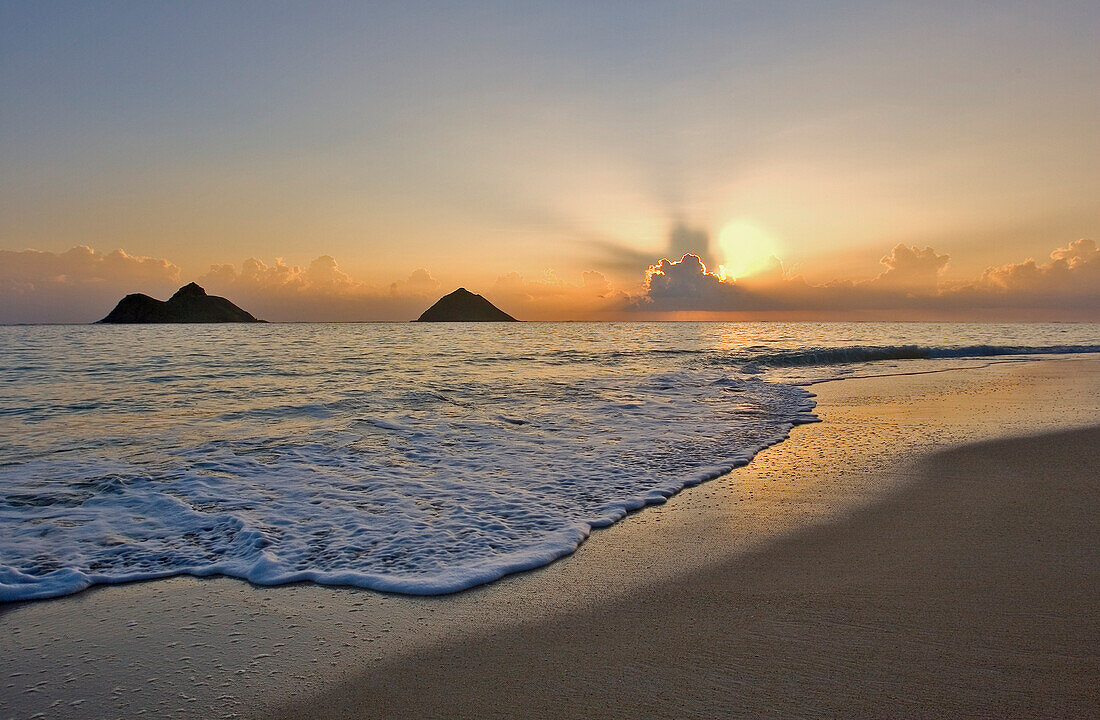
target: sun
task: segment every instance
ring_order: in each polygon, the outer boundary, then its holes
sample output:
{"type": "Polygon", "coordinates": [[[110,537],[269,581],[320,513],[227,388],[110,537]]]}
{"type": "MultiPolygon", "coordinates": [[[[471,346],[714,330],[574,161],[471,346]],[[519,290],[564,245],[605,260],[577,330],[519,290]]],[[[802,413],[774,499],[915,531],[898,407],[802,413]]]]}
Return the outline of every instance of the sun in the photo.
{"type": "Polygon", "coordinates": [[[736,279],[752,275],[771,266],[771,257],[780,255],[780,246],[777,240],[757,225],[745,219],[737,219],[728,223],[723,227],[718,236],[717,248],[719,256],[722,260],[719,266],[719,275],[724,279],[736,279]]]}

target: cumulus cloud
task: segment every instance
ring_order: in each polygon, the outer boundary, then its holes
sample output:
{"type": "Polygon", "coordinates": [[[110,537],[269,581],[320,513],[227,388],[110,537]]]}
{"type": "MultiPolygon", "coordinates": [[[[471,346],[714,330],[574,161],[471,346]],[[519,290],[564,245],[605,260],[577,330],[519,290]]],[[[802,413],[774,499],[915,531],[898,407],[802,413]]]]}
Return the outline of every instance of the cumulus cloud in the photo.
{"type": "MultiPolygon", "coordinates": [[[[207,272],[195,278],[181,276],[180,268],[167,260],[131,255],[121,250],[105,253],[82,246],[60,253],[35,251],[0,251],[0,322],[91,322],[104,317],[123,295],[139,292],[164,300],[188,280],[195,280],[211,294],[224,296],[261,318],[278,321],[412,320],[448,289],[427,268],[418,268],[404,278],[378,287],[359,280],[344,271],[334,257],[322,254],[304,267],[276,257],[271,263],[252,257],[239,264],[212,264],[207,272]]],[[[516,272],[504,275],[486,289],[471,287],[523,318],[589,317],[622,304],[623,297],[599,271],[584,272],[577,282],[564,281],[549,271],[531,280],[516,272]]]]}
{"type": "Polygon", "coordinates": [[[232,264],[214,266],[197,280],[210,292],[228,296],[260,317],[291,321],[402,320],[414,318],[426,307],[424,302],[439,292],[440,284],[425,268],[417,269],[406,279],[379,288],[357,280],[342,270],[333,256],[323,255],[316,258],[305,268],[287,263],[283,258],[277,258],[270,265],[259,259],[251,258],[243,262],[239,270],[232,264]]]}
{"type": "Polygon", "coordinates": [[[1050,255],[1051,262],[1043,264],[1037,263],[1033,258],[1021,263],[989,268],[983,273],[979,285],[988,289],[1002,291],[1006,293],[1014,292],[1089,291],[1100,292],[1100,252],[1092,239],[1080,239],[1070,243],[1068,247],[1055,249],[1050,255]]]}
{"type": "Polygon", "coordinates": [[[179,285],[180,269],[167,260],[131,255],[122,250],[103,253],[86,246],[78,246],[60,254],[33,250],[14,251],[0,250],[0,322],[88,322],[103,316],[122,295],[133,292],[143,292],[154,295],[174,290],[179,285]]]}
{"type": "Polygon", "coordinates": [[[244,261],[239,272],[233,264],[212,265],[209,271],[198,279],[199,284],[204,283],[220,290],[235,290],[254,291],[258,290],[295,291],[304,289],[308,284],[300,267],[288,265],[283,259],[276,257],[273,265],[268,265],[260,259],[250,258],[244,261]]]}
{"type": "MultiPolygon", "coordinates": [[[[1056,249],[1042,263],[1033,259],[989,268],[972,282],[946,282],[942,276],[950,258],[928,247],[898,245],[882,258],[883,271],[874,277],[813,285],[787,272],[777,257],[761,272],[734,281],[709,270],[703,257],[692,252],[651,264],[632,293],[616,287],[609,278],[594,269],[567,280],[550,271],[531,278],[516,272],[503,274],[487,287],[468,286],[521,319],[611,319],[623,317],[666,317],[669,313],[710,312],[745,318],[822,319],[1015,319],[1100,320],[1100,251],[1091,239],[1080,239],[1056,249]]],[[[270,264],[254,257],[239,265],[214,265],[196,280],[212,294],[224,295],[261,318],[282,321],[413,320],[446,290],[426,268],[418,268],[404,279],[376,287],[353,278],[332,256],[320,255],[304,267],[277,258],[270,264]]],[[[179,268],[168,260],[132,255],[121,250],[105,253],[81,246],[65,252],[0,251],[0,322],[89,322],[103,317],[123,295],[136,291],[165,299],[185,281],[179,268]]]]}
{"type": "Polygon", "coordinates": [[[14,251],[0,250],[0,282],[6,287],[23,287],[28,289],[44,284],[102,284],[122,282],[149,282],[176,281],[179,276],[179,268],[165,260],[131,255],[120,249],[107,253],[98,252],[87,246],[78,246],[59,254],[34,250],[14,251]]]}
{"type": "Polygon", "coordinates": [[[938,288],[940,275],[948,264],[949,256],[937,254],[931,247],[920,248],[897,244],[888,256],[881,258],[880,262],[887,269],[873,281],[883,286],[895,288],[914,293],[933,292],[938,288]]]}
{"type": "Polygon", "coordinates": [[[200,283],[206,282],[216,286],[250,291],[259,289],[267,291],[329,293],[340,294],[361,290],[363,286],[341,270],[333,256],[323,255],[315,259],[304,269],[296,265],[290,265],[282,258],[275,258],[274,265],[268,265],[259,259],[250,258],[243,263],[239,272],[233,264],[213,265],[209,272],[199,278],[200,283]]]}
{"type": "Polygon", "coordinates": [[[800,277],[786,275],[777,259],[765,273],[738,281],[723,278],[709,271],[698,256],[687,254],[677,261],[662,260],[647,270],[642,295],[631,297],[626,307],[636,312],[653,313],[700,311],[727,313],[772,313],[788,317],[865,316],[869,313],[881,317],[914,318],[983,316],[1007,319],[1100,319],[1100,252],[1092,240],[1081,239],[1053,251],[1047,264],[1032,260],[988,269],[976,281],[947,284],[941,277],[950,257],[928,248],[899,245],[880,261],[886,269],[879,275],[862,281],[846,280],[811,286],[800,277]]]}
{"type": "Polygon", "coordinates": [[[376,288],[353,278],[341,269],[333,256],[321,255],[302,268],[277,257],[271,264],[252,257],[237,266],[230,264],[211,265],[209,271],[196,278],[182,278],[180,267],[165,259],[132,255],[121,250],[105,253],[83,245],[58,254],[34,250],[14,251],[0,250],[0,322],[92,322],[105,316],[121,297],[137,291],[164,300],[188,280],[194,279],[210,293],[225,296],[264,319],[298,321],[323,320],[401,320],[416,317],[439,290],[439,284],[426,269],[417,269],[407,279],[376,288]]]}
{"type": "Polygon", "coordinates": [[[439,293],[441,289],[441,283],[431,275],[428,270],[421,268],[413,271],[404,282],[395,282],[390,285],[390,293],[395,296],[404,294],[424,297],[433,296],[439,293]]]}
{"type": "Polygon", "coordinates": [[[646,299],[654,308],[665,308],[679,310],[711,310],[717,307],[737,308],[743,293],[737,283],[724,281],[716,274],[708,271],[701,258],[693,254],[686,254],[676,261],[663,259],[648,268],[645,279],[646,299]]]}

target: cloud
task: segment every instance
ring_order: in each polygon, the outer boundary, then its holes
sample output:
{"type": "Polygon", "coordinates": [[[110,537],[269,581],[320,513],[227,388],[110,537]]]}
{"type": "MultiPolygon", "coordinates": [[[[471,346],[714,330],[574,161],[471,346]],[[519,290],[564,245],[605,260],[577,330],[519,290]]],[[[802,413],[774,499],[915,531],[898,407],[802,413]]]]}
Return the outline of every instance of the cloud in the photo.
{"type": "Polygon", "coordinates": [[[808,318],[874,316],[901,319],[983,317],[1006,319],[1100,319],[1100,252],[1093,241],[1084,238],[1052,252],[1048,263],[1040,264],[1033,260],[991,268],[975,281],[945,283],[941,277],[950,257],[928,248],[898,245],[880,261],[885,269],[880,275],[862,281],[844,280],[811,286],[798,276],[787,276],[777,258],[764,273],[737,281],[724,279],[709,271],[699,257],[689,254],[674,262],[664,258],[647,270],[642,295],[631,297],[625,307],[633,312],[652,313],[699,311],[737,314],[749,312],[808,318]]]}
{"type": "Polygon", "coordinates": [[[271,266],[256,258],[249,258],[243,262],[239,272],[233,264],[212,265],[210,271],[198,278],[198,282],[220,290],[253,292],[258,290],[283,292],[303,290],[308,284],[300,266],[290,266],[281,258],[277,257],[271,266]]]}
{"type": "Polygon", "coordinates": [[[742,290],[736,283],[723,281],[717,274],[708,271],[701,258],[693,254],[685,254],[677,261],[661,260],[647,269],[645,278],[646,300],[656,308],[665,308],[683,311],[698,310],[711,310],[718,307],[739,308],[742,290]]]}
{"type": "MultiPolygon", "coordinates": [[[[1033,259],[989,268],[971,282],[945,281],[943,274],[950,258],[928,247],[897,245],[882,259],[883,271],[874,277],[813,285],[787,271],[777,257],[763,271],[738,280],[726,279],[709,270],[703,257],[692,252],[651,264],[642,276],[643,285],[629,294],[594,269],[567,280],[549,270],[533,278],[514,271],[500,276],[486,287],[467,285],[518,318],[536,320],[637,318],[687,312],[719,313],[732,318],[833,319],[919,319],[1100,320],[1100,251],[1093,240],[1081,239],[1055,249],[1043,263],[1033,259]]],[[[272,263],[251,257],[239,265],[214,265],[196,280],[212,294],[223,295],[265,320],[288,321],[410,320],[452,287],[444,287],[426,268],[418,268],[403,279],[377,287],[358,280],[343,270],[332,256],[320,255],[303,268],[276,257],[272,263]]],[[[123,295],[136,291],[165,299],[186,280],[169,260],[131,255],[120,249],[106,254],[81,245],[64,252],[0,251],[0,322],[89,322],[103,317],[123,295]]]]}
{"type": "Polygon", "coordinates": [[[1021,263],[988,268],[983,274],[979,282],[980,286],[990,290],[1008,293],[1014,292],[1089,291],[1100,292],[1100,252],[1092,239],[1078,239],[1065,248],[1058,248],[1050,254],[1051,262],[1039,265],[1033,258],[1021,263]]]}
{"type": "MultiPolygon", "coordinates": [[[[439,284],[426,269],[417,269],[406,279],[380,288],[358,281],[342,270],[333,256],[320,255],[303,268],[278,257],[270,264],[253,257],[236,266],[232,264],[211,265],[209,271],[194,279],[210,293],[224,296],[264,319],[293,321],[400,320],[415,318],[439,292],[439,284]]],[[[182,278],[180,268],[168,260],[132,255],[121,250],[105,253],[80,245],[62,253],[0,250],[0,322],[92,322],[105,316],[123,295],[140,292],[164,300],[190,278],[182,278]]]]}
{"type": "Polygon", "coordinates": [[[33,250],[14,251],[0,250],[0,322],[86,322],[99,319],[126,293],[143,292],[154,295],[172,291],[179,286],[180,272],[178,267],[167,260],[131,255],[122,250],[103,253],[86,246],[78,246],[60,254],[33,250]]]}
{"type": "Polygon", "coordinates": [[[29,290],[41,285],[108,284],[122,282],[158,282],[179,280],[179,268],[166,260],[130,255],[121,249],[108,253],[98,252],[87,246],[78,246],[59,254],[34,250],[14,251],[0,251],[0,282],[6,287],[22,287],[29,290]]]}
{"type": "Polygon", "coordinates": [[[366,287],[341,271],[335,259],[328,255],[322,255],[312,261],[306,269],[290,265],[282,258],[275,258],[274,264],[269,266],[260,259],[250,258],[243,263],[239,272],[232,264],[212,265],[210,271],[199,278],[198,283],[207,283],[220,288],[229,288],[246,292],[260,290],[271,292],[294,293],[308,292],[314,294],[347,294],[362,290],[366,287]]]}
{"type": "Polygon", "coordinates": [[[404,282],[395,282],[390,285],[390,294],[395,295],[434,296],[441,291],[441,283],[432,276],[428,270],[421,268],[413,271],[404,282]]]}
{"type": "Polygon", "coordinates": [[[323,255],[316,258],[305,268],[289,264],[282,258],[276,258],[271,265],[253,257],[244,262],[239,270],[233,265],[215,265],[197,280],[208,292],[227,296],[262,318],[291,321],[405,320],[415,318],[440,291],[440,283],[424,268],[417,269],[406,279],[379,288],[357,280],[342,270],[333,256],[323,255]]]}
{"type": "MultiPolygon", "coordinates": [[[[165,259],[135,256],[118,249],[107,254],[82,246],[60,253],[34,251],[0,251],[0,322],[91,322],[102,318],[126,294],[138,292],[165,299],[187,280],[194,279],[211,294],[224,296],[261,318],[277,321],[354,321],[414,319],[447,289],[425,268],[418,268],[403,279],[376,287],[356,279],[343,270],[331,255],[321,255],[303,267],[277,257],[271,263],[254,257],[239,264],[217,264],[196,278],[182,278],[180,268],[165,259]]],[[[614,290],[608,278],[596,271],[583,272],[578,282],[566,282],[550,271],[531,280],[518,273],[505,274],[483,291],[493,300],[521,317],[535,319],[586,318],[622,305],[624,295],[614,290]]]]}
{"type": "Polygon", "coordinates": [[[883,286],[915,293],[924,292],[934,292],[938,287],[940,275],[947,266],[949,259],[949,255],[939,255],[930,247],[920,248],[897,244],[888,256],[881,258],[880,262],[887,269],[872,281],[883,286]]]}

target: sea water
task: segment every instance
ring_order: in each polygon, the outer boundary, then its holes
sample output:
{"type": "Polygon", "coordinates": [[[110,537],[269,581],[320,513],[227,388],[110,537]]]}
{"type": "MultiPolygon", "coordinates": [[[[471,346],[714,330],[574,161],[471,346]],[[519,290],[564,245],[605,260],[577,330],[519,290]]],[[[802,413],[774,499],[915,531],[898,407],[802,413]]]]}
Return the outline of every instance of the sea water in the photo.
{"type": "Polygon", "coordinates": [[[427,323],[107,326],[0,326],[0,601],[60,596],[97,584],[177,575],[230,575],[266,585],[304,580],[418,594],[452,593],[571,553],[592,531],[693,484],[727,473],[814,417],[810,384],[853,375],[924,371],[1008,359],[1100,352],[1100,326],[1084,324],[600,323],[432,324],[427,323]]]}

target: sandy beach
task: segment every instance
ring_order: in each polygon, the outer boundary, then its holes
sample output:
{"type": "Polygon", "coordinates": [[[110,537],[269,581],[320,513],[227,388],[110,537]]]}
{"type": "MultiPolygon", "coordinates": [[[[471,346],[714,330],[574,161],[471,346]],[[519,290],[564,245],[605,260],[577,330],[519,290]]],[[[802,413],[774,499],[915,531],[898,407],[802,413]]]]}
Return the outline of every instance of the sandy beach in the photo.
{"type": "Polygon", "coordinates": [[[380,717],[724,717],[728,716],[1085,717],[1100,713],[1097,603],[1100,545],[1095,519],[1100,509],[1100,361],[1059,359],[911,376],[855,379],[815,386],[821,423],[796,428],[789,440],[763,452],[749,465],[595,533],[575,554],[549,566],[457,595],[419,598],[309,585],[256,588],[238,580],[180,578],[96,589],[53,601],[8,606],[0,610],[2,717],[380,717]]]}
{"type": "Polygon", "coordinates": [[[1100,583],[1096,479],[1100,473],[1100,427],[1017,439],[992,441],[937,453],[919,465],[920,478],[903,490],[846,520],[786,537],[740,559],[649,586],[584,612],[517,626],[437,648],[367,672],[286,713],[284,717],[856,717],[1092,717],[1099,710],[1096,591],[1100,583]]]}

